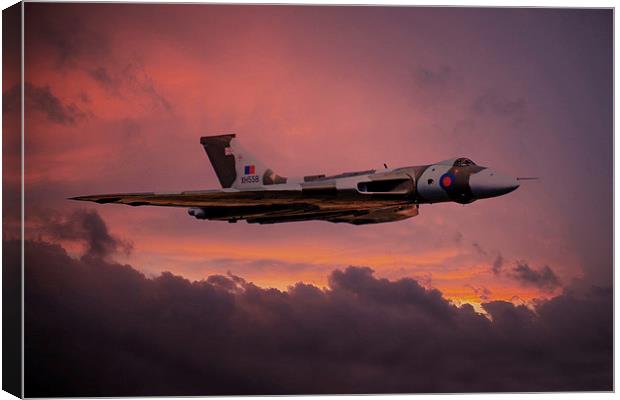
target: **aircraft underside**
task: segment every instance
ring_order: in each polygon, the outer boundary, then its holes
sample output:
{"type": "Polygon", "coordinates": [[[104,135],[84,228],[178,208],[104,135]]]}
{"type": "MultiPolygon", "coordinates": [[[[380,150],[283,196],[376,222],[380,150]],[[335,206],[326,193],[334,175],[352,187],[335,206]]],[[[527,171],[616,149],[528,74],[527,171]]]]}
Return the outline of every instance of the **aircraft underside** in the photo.
{"type": "Polygon", "coordinates": [[[368,195],[352,190],[329,193],[307,193],[291,191],[259,191],[237,192],[209,191],[170,193],[171,194],[157,193],[112,194],[105,195],[83,196],[74,199],[91,201],[102,204],[111,203],[139,206],[150,205],[154,206],[187,207],[190,215],[198,219],[234,222],[245,219],[248,223],[266,224],[314,220],[349,223],[359,225],[402,220],[418,215],[418,207],[403,195],[368,195]]]}

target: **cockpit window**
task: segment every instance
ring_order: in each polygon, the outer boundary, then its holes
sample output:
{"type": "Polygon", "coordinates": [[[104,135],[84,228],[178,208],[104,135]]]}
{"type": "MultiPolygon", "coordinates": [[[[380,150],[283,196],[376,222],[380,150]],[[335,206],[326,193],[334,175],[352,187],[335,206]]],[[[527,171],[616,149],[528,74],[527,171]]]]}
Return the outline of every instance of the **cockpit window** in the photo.
{"type": "Polygon", "coordinates": [[[459,158],[457,159],[456,159],[453,165],[455,167],[464,167],[469,166],[476,165],[473,161],[467,158],[459,158]]]}

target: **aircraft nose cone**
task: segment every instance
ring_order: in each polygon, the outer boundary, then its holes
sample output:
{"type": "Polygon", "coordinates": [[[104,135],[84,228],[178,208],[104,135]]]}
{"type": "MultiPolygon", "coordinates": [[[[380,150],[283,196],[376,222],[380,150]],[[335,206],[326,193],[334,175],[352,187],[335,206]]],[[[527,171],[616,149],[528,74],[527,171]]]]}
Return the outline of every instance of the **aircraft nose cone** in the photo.
{"type": "Polygon", "coordinates": [[[519,183],[515,178],[501,174],[489,169],[485,169],[470,176],[469,184],[473,195],[477,198],[486,198],[498,196],[512,192],[519,187],[519,183]]]}

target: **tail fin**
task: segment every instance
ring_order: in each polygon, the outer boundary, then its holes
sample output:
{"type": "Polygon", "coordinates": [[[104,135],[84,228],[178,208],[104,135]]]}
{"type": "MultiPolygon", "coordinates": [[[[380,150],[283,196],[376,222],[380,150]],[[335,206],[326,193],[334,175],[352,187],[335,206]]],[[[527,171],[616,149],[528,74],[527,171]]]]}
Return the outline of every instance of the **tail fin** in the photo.
{"type": "Polygon", "coordinates": [[[236,134],[224,134],[226,135],[209,136],[201,137],[200,141],[204,148],[223,188],[254,188],[266,185],[286,183],[287,179],[277,175],[241,146],[236,138],[236,134]]]}

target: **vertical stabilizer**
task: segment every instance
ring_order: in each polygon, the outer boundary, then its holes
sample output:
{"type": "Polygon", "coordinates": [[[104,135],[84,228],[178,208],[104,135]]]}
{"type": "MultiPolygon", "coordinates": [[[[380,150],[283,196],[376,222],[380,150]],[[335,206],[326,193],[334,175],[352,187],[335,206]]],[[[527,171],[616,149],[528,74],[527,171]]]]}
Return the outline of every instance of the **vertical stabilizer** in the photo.
{"type": "Polygon", "coordinates": [[[237,177],[235,166],[235,158],[229,150],[231,140],[236,137],[233,133],[224,135],[201,137],[200,141],[204,148],[219,180],[222,187],[225,188],[231,188],[237,177]]]}
{"type": "Polygon", "coordinates": [[[234,134],[224,134],[226,135],[209,136],[201,137],[201,143],[205,149],[210,161],[223,188],[251,189],[267,185],[286,183],[286,178],[277,175],[258,159],[243,148],[234,134]]]}

